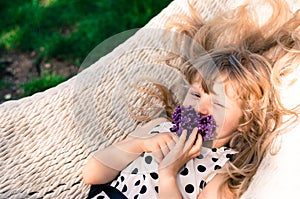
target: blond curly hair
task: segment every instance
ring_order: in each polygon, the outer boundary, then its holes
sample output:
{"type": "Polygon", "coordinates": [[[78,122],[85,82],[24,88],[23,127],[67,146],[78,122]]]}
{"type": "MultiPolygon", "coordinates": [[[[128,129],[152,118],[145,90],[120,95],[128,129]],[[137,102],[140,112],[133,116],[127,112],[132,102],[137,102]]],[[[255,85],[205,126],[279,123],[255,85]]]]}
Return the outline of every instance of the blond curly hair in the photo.
{"type": "Polygon", "coordinates": [[[246,191],[266,152],[280,132],[278,128],[282,123],[282,115],[293,114],[296,122],[299,112],[299,105],[292,110],[286,109],[281,103],[278,90],[283,86],[283,78],[294,70],[300,60],[299,52],[300,38],[299,33],[300,27],[299,12],[292,14],[284,1],[278,0],[274,1],[266,1],[272,8],[272,16],[263,24],[259,24],[257,14],[251,9],[254,5],[246,4],[230,12],[224,13],[205,23],[190,2],[190,16],[178,16],[170,18],[168,29],[190,37],[194,44],[189,46],[190,58],[184,60],[185,65],[179,66],[172,65],[170,59],[179,58],[173,55],[167,58],[167,62],[170,66],[181,69],[188,81],[192,83],[196,73],[205,68],[203,83],[203,87],[208,93],[217,73],[212,71],[217,68],[220,73],[225,73],[229,80],[236,83],[239,96],[242,102],[243,115],[238,128],[228,146],[238,151],[231,162],[218,172],[224,174],[225,179],[219,191],[221,196],[225,197],[224,192],[227,188],[238,198],[246,191]],[[207,55],[199,54],[195,53],[199,45],[208,51],[207,55]],[[213,65],[204,60],[213,60],[213,65]]]}

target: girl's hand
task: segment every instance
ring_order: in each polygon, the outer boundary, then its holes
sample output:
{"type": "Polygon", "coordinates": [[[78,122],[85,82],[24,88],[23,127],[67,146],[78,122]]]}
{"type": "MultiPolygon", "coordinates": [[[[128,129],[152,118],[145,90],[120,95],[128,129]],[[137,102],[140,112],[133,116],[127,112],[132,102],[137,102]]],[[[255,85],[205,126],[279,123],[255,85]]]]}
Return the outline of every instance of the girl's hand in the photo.
{"type": "Polygon", "coordinates": [[[159,163],[170,151],[170,149],[174,147],[178,138],[175,134],[167,132],[164,132],[166,133],[153,134],[143,138],[139,138],[138,145],[141,149],[141,151],[146,152],[152,152],[154,156],[157,160],[159,163]]]}
{"type": "Polygon", "coordinates": [[[160,163],[159,166],[159,172],[160,176],[176,177],[176,176],[179,171],[184,165],[187,162],[192,159],[197,157],[200,153],[202,145],[202,139],[201,135],[197,133],[199,129],[195,128],[194,128],[191,135],[190,135],[188,139],[186,139],[187,135],[187,131],[185,129],[179,139],[175,140],[176,144],[172,147],[170,151],[163,159],[160,163]]]}

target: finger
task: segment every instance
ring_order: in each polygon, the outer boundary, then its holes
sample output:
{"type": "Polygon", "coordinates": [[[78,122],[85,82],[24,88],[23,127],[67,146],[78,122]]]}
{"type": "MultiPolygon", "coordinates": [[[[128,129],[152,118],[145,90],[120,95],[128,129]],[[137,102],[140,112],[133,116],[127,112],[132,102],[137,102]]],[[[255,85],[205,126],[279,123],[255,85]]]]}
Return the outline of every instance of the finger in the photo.
{"type": "Polygon", "coordinates": [[[168,146],[169,150],[172,150],[175,146],[178,140],[179,140],[178,136],[174,136],[176,137],[172,137],[174,138],[168,142],[168,146]]]}
{"type": "Polygon", "coordinates": [[[173,140],[176,146],[177,143],[179,143],[180,139],[181,136],[179,136],[175,135],[173,138],[173,140]]]}
{"type": "Polygon", "coordinates": [[[165,137],[165,140],[162,142],[160,147],[164,157],[167,155],[174,146],[176,143],[174,141],[174,137],[178,137],[176,135],[172,133],[167,133],[169,134],[165,134],[169,136],[165,137]]]}
{"type": "Polygon", "coordinates": [[[175,145],[179,140],[179,137],[173,133],[172,134],[172,144],[174,141],[175,145]]]}
{"type": "Polygon", "coordinates": [[[159,148],[161,148],[161,152],[162,152],[164,158],[170,151],[170,150],[167,143],[165,143],[159,148]]]}
{"type": "Polygon", "coordinates": [[[184,151],[189,150],[191,149],[194,143],[198,132],[198,128],[196,127],[195,127],[192,132],[187,141],[184,148],[184,151]]]}
{"type": "Polygon", "coordinates": [[[180,139],[180,137],[176,135],[173,137],[173,140],[176,142],[174,143],[178,143],[180,139]]]}
{"type": "Polygon", "coordinates": [[[187,134],[187,130],[183,130],[182,134],[180,135],[179,140],[177,144],[180,148],[184,148],[186,140],[187,134]]]}
{"type": "Polygon", "coordinates": [[[203,138],[201,134],[199,132],[197,135],[197,139],[195,145],[197,146],[201,146],[202,147],[203,142],[203,138]]]}
{"type": "Polygon", "coordinates": [[[195,144],[193,145],[189,153],[189,155],[194,156],[194,155],[198,156],[200,153],[202,146],[203,140],[201,134],[198,134],[197,137],[195,144]]]}
{"type": "Polygon", "coordinates": [[[164,156],[161,150],[156,150],[158,151],[153,152],[153,155],[158,163],[159,163],[163,160],[164,156]]]}

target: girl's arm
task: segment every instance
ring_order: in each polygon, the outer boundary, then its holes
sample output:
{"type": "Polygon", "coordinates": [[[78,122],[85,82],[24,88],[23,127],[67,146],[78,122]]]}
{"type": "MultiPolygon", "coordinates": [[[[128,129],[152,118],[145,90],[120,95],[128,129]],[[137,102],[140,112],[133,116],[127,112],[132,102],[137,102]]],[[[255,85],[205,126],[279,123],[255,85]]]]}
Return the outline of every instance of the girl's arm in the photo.
{"type": "Polygon", "coordinates": [[[167,120],[163,118],[159,118],[148,122],[148,123],[132,132],[127,138],[104,149],[97,151],[88,161],[83,170],[83,179],[84,183],[89,184],[104,184],[109,182],[116,178],[120,171],[124,169],[127,165],[137,158],[141,153],[146,152],[155,152],[158,158],[158,159],[162,159],[166,154],[169,151],[165,149],[168,142],[173,141],[174,134],[170,133],[162,133],[154,135],[150,135],[148,134],[150,130],[160,123],[167,120]]]}
{"type": "Polygon", "coordinates": [[[180,138],[176,137],[174,139],[174,144],[171,142],[169,143],[174,145],[168,147],[172,149],[164,158],[160,163],[158,173],[159,171],[159,198],[161,199],[168,198],[181,199],[182,197],[177,184],[176,177],[179,171],[184,165],[187,162],[192,159],[197,157],[200,153],[202,145],[202,138],[199,133],[197,136],[198,129],[196,127],[190,136],[186,140],[187,134],[184,130],[180,138]]]}
{"type": "Polygon", "coordinates": [[[132,161],[137,158],[142,151],[137,145],[137,139],[126,138],[126,139],[118,143],[112,145],[104,149],[98,151],[90,158],[86,164],[83,169],[83,179],[84,183],[89,184],[104,184],[109,182],[113,180],[119,173],[128,164],[132,161]]]}
{"type": "Polygon", "coordinates": [[[180,191],[179,190],[177,183],[176,176],[165,175],[161,173],[159,173],[159,199],[170,199],[168,198],[177,199],[182,199],[182,196],[180,191]]]}

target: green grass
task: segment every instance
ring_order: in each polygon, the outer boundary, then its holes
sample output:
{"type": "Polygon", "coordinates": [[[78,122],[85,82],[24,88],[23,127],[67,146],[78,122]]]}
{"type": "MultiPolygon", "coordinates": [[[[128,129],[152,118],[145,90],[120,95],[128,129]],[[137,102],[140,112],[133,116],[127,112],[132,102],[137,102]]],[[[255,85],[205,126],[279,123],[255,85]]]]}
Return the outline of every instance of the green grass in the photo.
{"type": "Polygon", "coordinates": [[[37,78],[31,81],[21,85],[21,87],[23,90],[23,96],[21,97],[29,96],[35,93],[44,91],[61,83],[65,81],[66,79],[65,77],[59,76],[54,73],[48,72],[44,72],[41,78],[37,78]]]}
{"type": "MultiPolygon", "coordinates": [[[[50,60],[54,58],[61,61],[65,61],[80,66],[86,56],[100,43],[111,36],[124,31],[144,26],[150,19],[156,15],[172,1],[170,0],[72,0],[9,0],[11,1],[0,0],[0,52],[15,51],[30,53],[34,50],[37,54],[37,60],[50,60]]],[[[23,96],[27,96],[54,86],[66,80],[65,78],[52,73],[42,74],[41,78],[35,79],[20,86],[24,91],[23,96]]],[[[0,82],[0,88],[11,86],[4,82],[0,82]]]]}
{"type": "Polygon", "coordinates": [[[67,59],[80,64],[90,51],[99,43],[109,37],[120,32],[131,29],[141,27],[145,24],[171,2],[171,0],[70,0],[15,0],[13,1],[0,1],[0,18],[5,20],[0,20],[0,49],[5,50],[11,50],[15,49],[28,52],[35,50],[39,55],[45,59],[54,57],[61,59],[67,59]]]}

